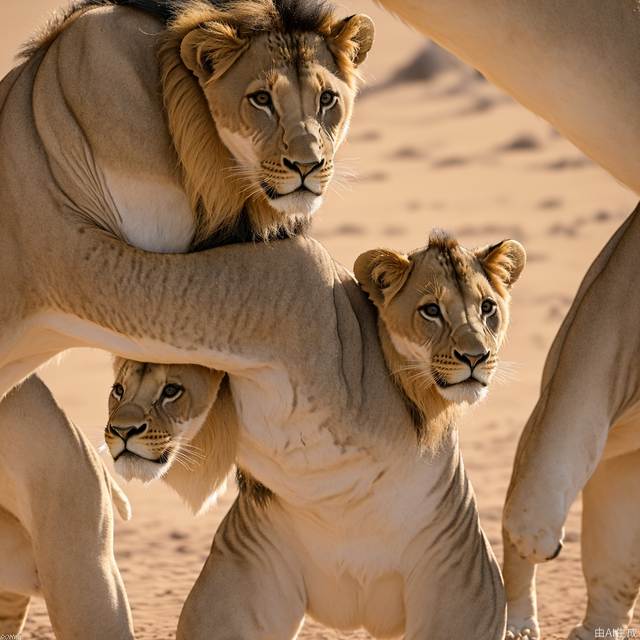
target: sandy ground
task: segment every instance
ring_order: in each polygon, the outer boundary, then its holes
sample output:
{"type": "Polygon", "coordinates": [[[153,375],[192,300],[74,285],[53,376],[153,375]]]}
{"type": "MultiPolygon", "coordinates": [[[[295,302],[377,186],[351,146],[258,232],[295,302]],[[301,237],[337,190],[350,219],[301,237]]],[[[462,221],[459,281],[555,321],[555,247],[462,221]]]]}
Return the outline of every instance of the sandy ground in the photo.
{"type": "MultiPolygon", "coordinates": [[[[357,5],[376,19],[379,40],[365,70],[369,84],[358,103],[349,140],[341,152],[343,171],[314,226],[314,233],[336,258],[349,266],[362,250],[383,245],[407,250],[423,244],[431,227],[446,227],[470,247],[510,236],[523,242],[529,253],[529,267],[514,293],[512,330],[503,355],[513,372],[509,380],[495,387],[486,403],[470,412],[462,426],[462,451],[478,496],[482,521],[499,557],[501,509],[517,439],[535,401],[545,355],[589,262],[635,204],[635,198],[554,131],[468,69],[425,45],[424,39],[364,0],[357,5]]],[[[127,587],[140,640],[173,638],[179,610],[206,556],[214,530],[233,499],[233,491],[223,497],[215,510],[195,519],[170,491],[160,486],[126,485],[133,503],[134,520],[117,524],[116,543],[118,561],[127,587]]],[[[105,422],[107,391],[111,382],[108,355],[94,351],[74,351],[42,373],[67,411],[96,446],[101,442],[101,430],[105,422]]],[[[561,558],[539,570],[539,596],[541,620],[545,638],[563,638],[582,615],[585,595],[579,560],[579,505],[575,505],[567,525],[567,544],[561,558]]],[[[53,0],[3,0],[0,11],[0,72],[8,70],[15,48],[57,3],[53,0]]],[[[43,602],[33,605],[24,638],[53,638],[43,602]]],[[[336,634],[308,621],[301,638],[367,638],[365,633],[336,634]]]]}

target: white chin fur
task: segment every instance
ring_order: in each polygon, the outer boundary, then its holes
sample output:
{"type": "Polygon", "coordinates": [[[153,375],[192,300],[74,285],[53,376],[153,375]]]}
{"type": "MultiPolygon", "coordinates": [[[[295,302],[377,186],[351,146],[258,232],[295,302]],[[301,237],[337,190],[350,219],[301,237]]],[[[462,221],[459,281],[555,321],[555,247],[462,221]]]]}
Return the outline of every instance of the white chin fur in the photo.
{"type": "Polygon", "coordinates": [[[318,196],[308,192],[296,192],[283,196],[269,201],[270,206],[283,214],[292,215],[311,215],[317,211],[323,202],[323,196],[318,196]]]}
{"type": "Polygon", "coordinates": [[[437,385],[437,389],[441,396],[447,400],[459,404],[464,403],[473,404],[485,398],[488,393],[488,388],[478,382],[472,381],[467,381],[443,388],[437,385]]]}
{"type": "Polygon", "coordinates": [[[140,480],[145,483],[148,483],[158,479],[168,470],[170,464],[160,464],[145,460],[139,457],[136,457],[131,454],[124,454],[115,462],[114,467],[118,474],[128,481],[135,479],[140,480]]]}

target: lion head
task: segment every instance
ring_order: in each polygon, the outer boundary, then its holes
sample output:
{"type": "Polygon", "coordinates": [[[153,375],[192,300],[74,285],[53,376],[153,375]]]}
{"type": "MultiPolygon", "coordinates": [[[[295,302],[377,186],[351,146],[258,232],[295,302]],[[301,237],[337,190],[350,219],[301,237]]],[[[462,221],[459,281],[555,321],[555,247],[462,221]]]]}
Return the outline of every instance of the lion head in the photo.
{"type": "Polygon", "coordinates": [[[203,506],[224,482],[235,461],[237,438],[237,424],[233,412],[233,404],[225,374],[195,365],[177,365],[149,364],[115,358],[116,377],[109,398],[109,416],[104,435],[117,472],[128,480],[137,479],[148,482],[161,477],[181,495],[197,513],[203,506]]]}
{"type": "Polygon", "coordinates": [[[477,250],[468,250],[453,239],[441,233],[431,235],[428,246],[407,255],[393,251],[378,249],[366,252],[357,259],[355,266],[356,277],[378,309],[381,330],[385,335],[389,351],[393,351],[391,367],[403,386],[413,386],[413,395],[423,395],[429,390],[435,391],[447,403],[473,403],[484,397],[496,370],[499,351],[505,338],[509,321],[510,290],[524,268],[526,255],[521,243],[509,239],[477,250]]]}
{"type": "Polygon", "coordinates": [[[334,172],[334,155],[345,137],[352,112],[359,67],[372,45],[374,28],[371,19],[361,14],[337,20],[328,5],[312,0],[236,0],[215,6],[207,2],[185,2],[164,33],[160,51],[164,96],[170,128],[182,167],[186,190],[199,217],[196,242],[221,234],[238,234],[239,224],[248,229],[251,237],[267,239],[301,231],[321,204],[334,172]]]}

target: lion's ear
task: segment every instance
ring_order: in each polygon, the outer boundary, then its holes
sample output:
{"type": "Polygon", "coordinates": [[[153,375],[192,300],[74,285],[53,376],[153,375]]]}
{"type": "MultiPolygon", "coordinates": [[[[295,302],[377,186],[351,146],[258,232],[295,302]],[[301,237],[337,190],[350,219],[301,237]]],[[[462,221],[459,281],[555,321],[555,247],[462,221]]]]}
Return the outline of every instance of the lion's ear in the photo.
{"type": "Polygon", "coordinates": [[[397,294],[405,283],[410,272],[411,263],[406,255],[394,251],[383,249],[374,249],[361,254],[357,259],[354,265],[354,272],[357,279],[363,289],[377,306],[382,306],[397,294]]]}
{"type": "Polygon", "coordinates": [[[329,39],[329,47],[335,55],[347,57],[355,67],[359,66],[365,59],[373,44],[375,30],[373,21],[369,16],[362,14],[350,16],[342,20],[335,25],[332,30],[329,39]]]}
{"type": "Polygon", "coordinates": [[[480,261],[483,267],[489,276],[497,279],[509,289],[519,278],[526,264],[526,252],[523,246],[518,242],[514,240],[504,240],[502,242],[475,250],[475,254],[480,261]]]}
{"type": "Polygon", "coordinates": [[[181,58],[186,67],[190,69],[199,80],[201,84],[220,78],[238,59],[246,49],[249,41],[240,37],[233,27],[224,23],[208,23],[203,26],[192,30],[183,38],[180,49],[181,58]]]}

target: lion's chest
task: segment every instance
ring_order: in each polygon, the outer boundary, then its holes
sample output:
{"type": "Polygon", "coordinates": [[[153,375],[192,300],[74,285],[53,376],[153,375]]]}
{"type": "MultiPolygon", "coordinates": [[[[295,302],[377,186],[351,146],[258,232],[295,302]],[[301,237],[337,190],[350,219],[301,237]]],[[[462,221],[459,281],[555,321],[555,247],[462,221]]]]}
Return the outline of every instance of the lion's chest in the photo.
{"type": "Polygon", "coordinates": [[[179,253],[188,251],[194,235],[194,218],[187,198],[181,186],[166,176],[132,176],[122,172],[105,168],[103,172],[109,197],[107,202],[119,231],[125,241],[133,246],[149,251],[167,253],[179,253]]]}
{"type": "Polygon", "coordinates": [[[375,463],[372,453],[346,435],[329,402],[322,404],[310,400],[307,394],[293,383],[285,370],[270,369],[268,373],[253,379],[232,379],[231,383],[240,425],[238,464],[280,496],[294,503],[306,504],[327,499],[332,495],[343,499],[343,493],[354,486],[353,477],[364,467],[375,463]]]}

